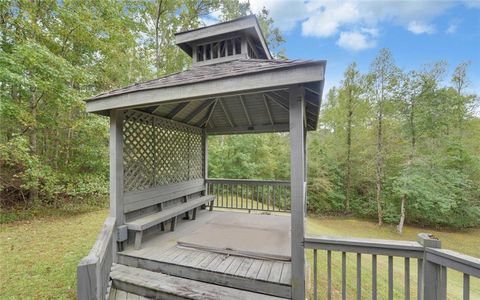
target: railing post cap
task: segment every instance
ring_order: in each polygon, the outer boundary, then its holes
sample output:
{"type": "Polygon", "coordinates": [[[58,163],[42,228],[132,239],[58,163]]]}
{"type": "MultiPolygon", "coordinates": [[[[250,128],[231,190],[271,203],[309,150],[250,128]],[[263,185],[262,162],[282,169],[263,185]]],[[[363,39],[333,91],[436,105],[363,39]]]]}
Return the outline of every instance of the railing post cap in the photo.
{"type": "Polygon", "coordinates": [[[426,233],[418,233],[417,236],[417,242],[423,246],[425,247],[432,248],[441,248],[441,243],[440,239],[432,234],[426,233]]]}

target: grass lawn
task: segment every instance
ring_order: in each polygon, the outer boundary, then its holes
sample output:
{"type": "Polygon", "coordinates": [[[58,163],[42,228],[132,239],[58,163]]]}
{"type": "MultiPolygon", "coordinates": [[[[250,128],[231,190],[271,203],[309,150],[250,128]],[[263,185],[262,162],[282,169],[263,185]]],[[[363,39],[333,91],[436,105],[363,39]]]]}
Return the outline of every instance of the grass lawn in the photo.
{"type": "MultiPolygon", "coordinates": [[[[107,214],[107,210],[100,211],[71,216],[51,217],[0,225],[0,299],[74,299],[76,294],[76,267],[80,259],[88,253],[107,214]]],[[[466,232],[454,232],[436,231],[406,226],[403,236],[396,234],[391,226],[378,227],[373,222],[351,219],[328,218],[324,219],[309,217],[308,222],[308,232],[312,234],[414,240],[417,232],[432,232],[443,241],[443,247],[480,257],[480,229],[466,232]]],[[[353,298],[356,288],[355,275],[355,255],[348,255],[347,266],[351,267],[348,274],[348,298],[353,298]]],[[[402,297],[403,267],[403,260],[395,259],[395,298],[402,297]]],[[[367,255],[361,262],[364,276],[362,291],[365,298],[369,293],[370,261],[367,255]]],[[[449,273],[449,289],[452,299],[460,298],[460,277],[449,273]]],[[[319,277],[320,297],[324,297],[323,292],[326,286],[325,267],[325,256],[319,255],[319,277]]],[[[340,273],[339,268],[341,264],[340,255],[334,255],[333,260],[334,268],[335,296],[339,296],[340,273]]],[[[480,299],[480,281],[471,279],[472,299],[480,299]]],[[[386,278],[386,260],[379,259],[379,278],[386,278]]],[[[379,291],[385,291],[386,280],[379,282],[379,291]]],[[[412,275],[416,275],[416,265],[412,262],[412,275]]],[[[416,278],[412,278],[411,287],[415,288],[416,278]]],[[[308,251],[309,259],[312,251],[308,251]]]]}

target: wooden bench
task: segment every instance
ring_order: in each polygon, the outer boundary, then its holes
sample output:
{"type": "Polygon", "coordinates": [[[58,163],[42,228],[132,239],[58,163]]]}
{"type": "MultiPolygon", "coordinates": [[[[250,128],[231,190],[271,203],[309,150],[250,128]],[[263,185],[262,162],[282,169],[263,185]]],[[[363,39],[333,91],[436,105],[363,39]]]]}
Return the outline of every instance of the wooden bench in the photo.
{"type": "Polygon", "coordinates": [[[212,211],[215,196],[211,195],[203,196],[197,198],[189,199],[187,201],[167,209],[148,215],[126,223],[128,229],[134,231],[135,231],[135,249],[140,249],[143,235],[143,231],[154,226],[158,225],[170,220],[171,224],[170,230],[173,231],[175,228],[178,216],[192,210],[192,220],[195,220],[197,211],[198,208],[204,205],[209,205],[212,211]]]}

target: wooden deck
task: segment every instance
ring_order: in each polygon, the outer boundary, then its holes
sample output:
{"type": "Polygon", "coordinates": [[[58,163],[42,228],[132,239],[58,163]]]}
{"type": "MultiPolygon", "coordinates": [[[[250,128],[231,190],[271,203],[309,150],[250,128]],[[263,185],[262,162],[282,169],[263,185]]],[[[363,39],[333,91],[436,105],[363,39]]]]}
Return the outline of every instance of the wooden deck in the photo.
{"type": "Polygon", "coordinates": [[[165,232],[147,237],[141,249],[137,250],[130,246],[119,254],[119,263],[128,266],[170,275],[211,284],[280,297],[291,298],[291,263],[289,262],[242,257],[192,249],[177,247],[176,241],[213,217],[217,214],[223,214],[232,212],[215,212],[201,211],[195,221],[181,220],[174,232],[165,232]]]}

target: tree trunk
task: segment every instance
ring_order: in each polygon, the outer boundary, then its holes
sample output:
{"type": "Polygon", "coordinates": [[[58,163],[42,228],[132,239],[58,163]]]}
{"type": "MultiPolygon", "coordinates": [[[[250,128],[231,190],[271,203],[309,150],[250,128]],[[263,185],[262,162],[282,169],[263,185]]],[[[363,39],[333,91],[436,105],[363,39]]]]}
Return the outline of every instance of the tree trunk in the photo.
{"type": "Polygon", "coordinates": [[[397,232],[401,234],[402,234],[405,220],[405,211],[407,196],[404,194],[401,201],[401,206],[400,219],[399,223],[397,227],[397,232]]]}
{"type": "MultiPolygon", "coordinates": [[[[35,126],[37,125],[33,124],[32,124],[28,131],[29,137],[30,151],[32,156],[35,156],[37,153],[37,134],[35,126]]],[[[32,115],[32,119],[36,122],[37,108],[37,100],[35,92],[32,92],[32,95],[30,99],[30,111],[32,115]]],[[[34,186],[29,188],[29,199],[30,203],[33,203],[37,201],[38,195],[38,189],[36,185],[34,186]]]]}
{"type": "Polygon", "coordinates": [[[348,108],[347,131],[347,161],[346,184],[346,189],[345,208],[346,212],[349,212],[350,208],[351,188],[351,148],[352,144],[351,140],[352,122],[353,111],[352,110],[352,96],[350,93],[348,101],[348,108]]]}
{"type": "Polygon", "coordinates": [[[379,110],[377,117],[378,125],[377,131],[376,152],[376,197],[377,209],[378,225],[383,225],[383,218],[381,198],[382,184],[381,180],[382,162],[382,130],[383,114],[381,110],[381,104],[379,110]]]}
{"type": "Polygon", "coordinates": [[[156,62],[156,66],[157,76],[159,71],[160,65],[160,52],[159,35],[160,17],[163,12],[162,10],[163,0],[159,0],[158,3],[155,26],[155,38],[156,62]]]}
{"type": "MultiPolygon", "coordinates": [[[[415,112],[415,99],[411,99],[410,110],[409,122],[411,137],[411,148],[407,164],[407,169],[411,167],[415,154],[416,136],[416,132],[414,124],[415,112]]],[[[406,216],[407,195],[405,193],[402,197],[401,204],[400,219],[399,223],[397,227],[397,232],[401,234],[403,233],[403,229],[406,216]]]]}

